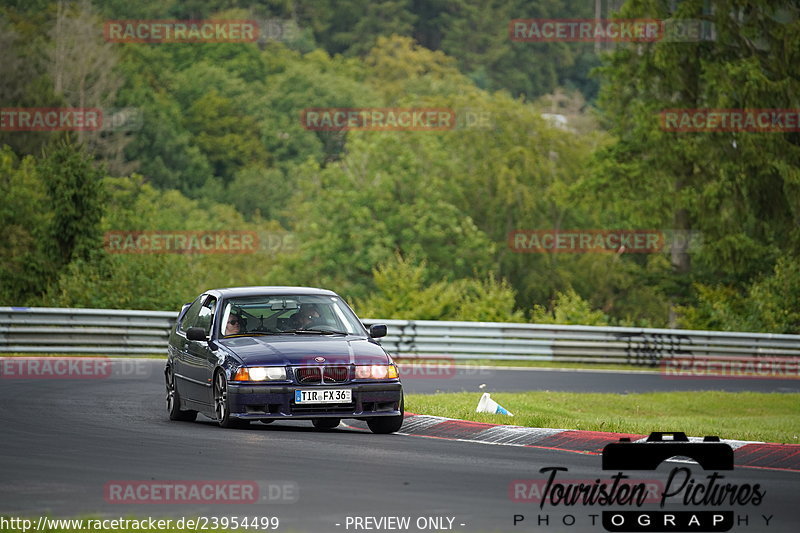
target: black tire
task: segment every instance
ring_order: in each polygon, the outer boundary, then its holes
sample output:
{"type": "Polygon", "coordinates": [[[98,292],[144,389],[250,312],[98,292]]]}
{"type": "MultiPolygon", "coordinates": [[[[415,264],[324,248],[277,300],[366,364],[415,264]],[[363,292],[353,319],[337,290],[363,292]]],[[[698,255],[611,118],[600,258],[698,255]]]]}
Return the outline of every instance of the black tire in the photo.
{"type": "Polygon", "coordinates": [[[320,430],[330,430],[335,428],[340,425],[341,419],[337,418],[315,418],[317,419],[312,419],[312,423],[315,429],[320,430]]]}
{"type": "Polygon", "coordinates": [[[172,369],[168,366],[165,372],[166,388],[166,398],[167,410],[170,420],[177,421],[195,421],[197,416],[197,411],[180,409],[180,399],[175,384],[174,375],[172,369]]]}
{"type": "Polygon", "coordinates": [[[276,420],[272,419],[263,419],[259,421],[263,424],[270,424],[274,422],[276,420]]]}
{"type": "Polygon", "coordinates": [[[218,424],[223,428],[240,428],[248,426],[250,421],[243,421],[231,416],[227,394],[227,381],[224,372],[218,371],[215,375],[213,384],[214,406],[215,413],[218,424]]]}
{"type": "Polygon", "coordinates": [[[378,417],[367,419],[367,425],[372,432],[376,434],[387,434],[399,431],[403,424],[404,416],[404,401],[402,398],[400,404],[400,410],[401,414],[397,416],[387,417],[378,417]]]}

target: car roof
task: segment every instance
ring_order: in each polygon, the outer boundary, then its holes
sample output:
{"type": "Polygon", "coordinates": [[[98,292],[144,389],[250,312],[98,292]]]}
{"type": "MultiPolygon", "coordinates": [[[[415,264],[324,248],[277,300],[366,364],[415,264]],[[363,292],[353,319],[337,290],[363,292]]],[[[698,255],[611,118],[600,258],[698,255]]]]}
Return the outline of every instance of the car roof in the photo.
{"type": "Polygon", "coordinates": [[[339,296],[332,291],[324,289],[310,287],[276,286],[252,286],[250,287],[236,287],[206,290],[203,294],[208,294],[223,298],[248,296],[267,295],[316,295],[339,296]]]}

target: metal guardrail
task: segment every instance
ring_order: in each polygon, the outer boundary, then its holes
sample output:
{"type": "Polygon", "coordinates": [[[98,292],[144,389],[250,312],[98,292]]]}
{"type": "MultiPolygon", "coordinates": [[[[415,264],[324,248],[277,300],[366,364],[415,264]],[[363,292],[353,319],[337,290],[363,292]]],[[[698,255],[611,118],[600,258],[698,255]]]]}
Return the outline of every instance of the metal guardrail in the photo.
{"type": "MultiPolygon", "coordinates": [[[[380,341],[391,354],[402,357],[443,357],[458,359],[531,360],[618,363],[654,366],[669,358],[727,359],[732,358],[800,358],[800,335],[792,335],[638,328],[474,322],[389,320],[365,319],[364,324],[385,323],[388,327],[388,335],[380,341]]],[[[177,312],[85,309],[0,307],[0,353],[64,353],[124,355],[165,354],[169,330],[174,324],[177,312]]]]}
{"type": "Polygon", "coordinates": [[[176,312],[94,309],[0,307],[0,353],[65,353],[131,355],[152,354],[166,354],[169,331],[174,324],[177,316],[176,312]]]}
{"type": "MultiPolygon", "coordinates": [[[[455,359],[522,360],[610,363],[656,366],[671,358],[679,359],[800,358],[800,335],[793,335],[643,328],[472,322],[383,320],[389,327],[389,335],[381,342],[391,353],[409,357],[445,356],[455,359]]],[[[367,324],[379,321],[363,320],[367,324]]]]}

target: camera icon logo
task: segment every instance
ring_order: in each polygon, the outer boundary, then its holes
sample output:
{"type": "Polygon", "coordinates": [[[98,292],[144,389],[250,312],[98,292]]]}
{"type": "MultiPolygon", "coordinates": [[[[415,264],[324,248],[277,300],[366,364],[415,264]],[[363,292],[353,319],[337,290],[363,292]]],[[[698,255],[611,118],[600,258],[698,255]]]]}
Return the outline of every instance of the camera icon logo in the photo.
{"type": "Polygon", "coordinates": [[[718,436],[705,436],[702,442],[690,442],[684,432],[652,432],[644,442],[631,442],[629,438],[621,438],[619,442],[610,443],[605,446],[602,453],[602,470],[654,470],[664,461],[675,456],[693,459],[705,470],[733,470],[734,459],[732,446],[721,442],[718,436]],[[670,439],[665,439],[665,435],[671,435],[670,439]]]}

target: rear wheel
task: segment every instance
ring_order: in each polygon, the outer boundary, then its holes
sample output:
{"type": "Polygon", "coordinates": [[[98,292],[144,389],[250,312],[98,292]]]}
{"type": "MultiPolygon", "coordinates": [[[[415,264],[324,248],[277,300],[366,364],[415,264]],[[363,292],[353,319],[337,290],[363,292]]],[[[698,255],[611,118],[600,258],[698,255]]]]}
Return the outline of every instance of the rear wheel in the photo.
{"type": "Polygon", "coordinates": [[[167,367],[165,372],[166,388],[166,404],[167,410],[170,420],[177,421],[194,421],[197,416],[197,411],[180,409],[180,399],[175,384],[174,374],[171,367],[167,367]]]}
{"type": "Polygon", "coordinates": [[[400,415],[389,417],[378,417],[367,419],[367,425],[372,432],[376,434],[387,434],[399,431],[402,426],[404,418],[404,400],[401,398],[400,407],[400,415]]]}
{"type": "Polygon", "coordinates": [[[218,371],[214,379],[214,387],[213,385],[215,414],[219,425],[224,428],[238,428],[246,426],[250,423],[230,416],[230,412],[227,387],[227,381],[224,372],[218,371]]]}
{"type": "Polygon", "coordinates": [[[312,423],[317,430],[329,430],[335,428],[340,424],[341,420],[338,418],[318,418],[316,419],[312,419],[312,423]]]}

